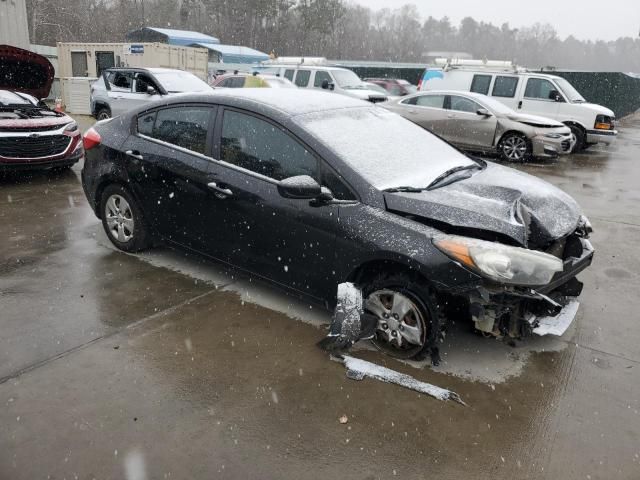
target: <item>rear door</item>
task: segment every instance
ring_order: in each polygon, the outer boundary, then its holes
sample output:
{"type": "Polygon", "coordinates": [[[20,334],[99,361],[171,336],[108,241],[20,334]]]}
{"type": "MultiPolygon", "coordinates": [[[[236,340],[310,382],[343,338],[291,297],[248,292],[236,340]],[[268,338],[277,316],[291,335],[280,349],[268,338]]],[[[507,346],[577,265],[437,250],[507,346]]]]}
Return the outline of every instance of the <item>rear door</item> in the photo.
{"type": "Polygon", "coordinates": [[[493,146],[497,125],[497,120],[495,116],[490,116],[480,115],[476,112],[484,107],[473,100],[464,96],[454,95],[449,95],[446,103],[448,110],[447,121],[445,129],[445,137],[455,144],[469,148],[488,149],[493,146]]]}
{"type": "Polygon", "coordinates": [[[276,187],[279,180],[299,175],[308,175],[321,182],[321,162],[315,154],[288,131],[267,119],[246,111],[226,108],[219,113],[215,138],[218,161],[211,163],[210,177],[218,193],[217,199],[209,201],[203,212],[212,235],[223,238],[220,242],[208,243],[208,254],[302,292],[318,297],[326,296],[326,289],[335,289],[332,275],[338,210],[338,205],[315,205],[308,200],[287,199],[280,196],[276,187]]]}
{"type": "Polygon", "coordinates": [[[518,94],[520,86],[524,79],[516,75],[496,75],[493,84],[491,91],[491,96],[502,103],[515,110],[517,110],[520,104],[520,97],[518,94]]]}
{"type": "Polygon", "coordinates": [[[406,118],[426,129],[446,138],[445,133],[446,122],[448,112],[444,109],[445,95],[435,94],[424,94],[415,96],[402,101],[398,104],[400,109],[398,111],[406,118]]]}
{"type": "Polygon", "coordinates": [[[129,101],[132,93],[134,76],[133,72],[129,71],[112,71],[108,73],[106,77],[109,84],[108,89],[109,105],[112,116],[118,116],[128,111],[131,107],[129,101]]]}
{"type": "Polygon", "coordinates": [[[167,240],[197,250],[202,250],[204,244],[217,239],[204,237],[206,227],[201,209],[215,196],[208,186],[211,145],[216,108],[209,105],[197,104],[184,104],[149,111],[138,116],[135,127],[135,133],[129,136],[123,147],[127,157],[127,170],[134,191],[142,205],[146,220],[167,240]]]}

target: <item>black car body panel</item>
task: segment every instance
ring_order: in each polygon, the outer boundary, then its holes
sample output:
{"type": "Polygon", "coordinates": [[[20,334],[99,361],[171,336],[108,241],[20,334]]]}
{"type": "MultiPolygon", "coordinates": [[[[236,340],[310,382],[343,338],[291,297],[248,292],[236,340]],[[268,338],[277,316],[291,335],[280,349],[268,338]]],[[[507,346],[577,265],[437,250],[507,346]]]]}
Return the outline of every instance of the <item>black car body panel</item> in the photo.
{"type": "Polygon", "coordinates": [[[544,246],[570,233],[576,229],[581,214],[578,206],[572,198],[560,190],[532,176],[523,174],[515,170],[487,162],[487,168],[463,182],[454,183],[435,190],[416,193],[386,193],[385,198],[388,209],[400,213],[437,221],[455,227],[492,232],[508,238],[518,245],[526,247],[531,243],[535,246],[544,246]]]}
{"type": "MultiPolygon", "coordinates": [[[[325,93],[288,90],[285,94],[273,89],[244,89],[203,95],[182,95],[159,101],[105,122],[100,122],[94,127],[103,139],[99,146],[87,151],[82,177],[85,194],[98,217],[102,189],[113,182],[125,186],[136,199],[155,234],[165,242],[195,251],[329,304],[335,304],[336,286],[344,281],[357,281],[368,266],[402,268],[418,273],[440,292],[463,296],[468,303],[483,301],[482,308],[513,312],[512,303],[531,296],[531,289],[494,284],[441,252],[432,242],[450,227],[487,239],[487,231],[496,240],[537,250],[567,252],[569,239],[580,235],[581,210],[567,194],[534,177],[492,164],[467,179],[434,190],[417,193],[387,193],[371,184],[330,142],[319,140],[297,117],[330,109],[379,109],[364,102],[325,93]],[[339,178],[342,194],[327,202],[286,198],[279,194],[277,180],[216,159],[221,158],[221,127],[225,111],[241,111],[269,122],[292,138],[318,159],[317,182],[330,187],[329,178],[339,178]],[[211,127],[206,135],[204,151],[199,153],[137,133],[137,119],[150,112],[185,105],[209,106],[211,127]]],[[[580,264],[565,259],[567,270],[557,277],[559,287],[591,262],[593,251],[580,251],[580,264]]]]}

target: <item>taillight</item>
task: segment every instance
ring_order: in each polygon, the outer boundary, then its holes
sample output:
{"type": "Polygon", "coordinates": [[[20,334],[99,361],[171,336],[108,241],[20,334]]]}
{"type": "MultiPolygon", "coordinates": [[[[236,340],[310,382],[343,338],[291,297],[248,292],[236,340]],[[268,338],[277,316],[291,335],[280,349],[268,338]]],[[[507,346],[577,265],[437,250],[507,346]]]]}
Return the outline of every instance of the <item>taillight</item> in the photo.
{"type": "Polygon", "coordinates": [[[83,145],[85,150],[89,150],[97,146],[101,143],[101,137],[97,131],[93,128],[91,128],[83,135],[83,145]]]}

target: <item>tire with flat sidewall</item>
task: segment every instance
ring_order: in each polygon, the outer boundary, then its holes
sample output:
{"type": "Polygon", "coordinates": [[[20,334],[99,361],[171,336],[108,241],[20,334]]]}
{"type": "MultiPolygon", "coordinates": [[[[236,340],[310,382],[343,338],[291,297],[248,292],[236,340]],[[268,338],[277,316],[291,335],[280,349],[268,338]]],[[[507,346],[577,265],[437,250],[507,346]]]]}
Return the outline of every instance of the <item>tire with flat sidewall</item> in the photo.
{"type": "Polygon", "coordinates": [[[128,252],[138,252],[146,249],[150,247],[152,243],[148,228],[141,210],[134,198],[127,189],[120,185],[113,184],[108,186],[103,190],[100,201],[100,214],[104,230],[111,242],[119,249],[128,252]],[[105,211],[107,200],[114,194],[122,196],[129,204],[131,209],[134,222],[134,227],[133,238],[126,242],[121,242],[111,234],[110,229],[108,228],[105,211]]]}
{"type": "Polygon", "coordinates": [[[398,292],[412,300],[419,310],[424,320],[425,336],[424,343],[421,347],[417,347],[406,352],[398,351],[386,347],[375,339],[371,341],[379,350],[393,357],[406,359],[415,358],[422,358],[436,346],[440,335],[440,323],[435,296],[428,284],[415,276],[407,273],[390,273],[384,272],[366,282],[362,290],[365,301],[371,293],[385,289],[398,292]]]}

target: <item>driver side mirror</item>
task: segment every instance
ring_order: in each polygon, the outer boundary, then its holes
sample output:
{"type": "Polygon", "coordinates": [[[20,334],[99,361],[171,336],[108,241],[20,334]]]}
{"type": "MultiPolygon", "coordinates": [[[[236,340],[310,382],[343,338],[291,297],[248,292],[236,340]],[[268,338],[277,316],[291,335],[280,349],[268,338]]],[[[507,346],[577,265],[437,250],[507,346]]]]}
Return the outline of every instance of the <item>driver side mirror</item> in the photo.
{"type": "Polygon", "coordinates": [[[327,90],[334,90],[334,84],[329,82],[329,80],[325,79],[324,79],[321,84],[321,88],[327,90]]]}
{"type": "Polygon", "coordinates": [[[486,117],[489,117],[493,115],[485,108],[480,108],[476,111],[477,115],[478,115],[486,117]]]}
{"type": "Polygon", "coordinates": [[[301,175],[299,176],[289,177],[278,182],[277,187],[279,193],[283,198],[298,199],[316,199],[323,193],[320,185],[311,177],[307,175],[301,175]]]}
{"type": "Polygon", "coordinates": [[[554,101],[557,102],[562,102],[563,100],[562,96],[560,94],[557,90],[551,90],[549,93],[549,99],[554,101]]]}
{"type": "Polygon", "coordinates": [[[156,89],[155,88],[151,86],[147,86],[146,91],[147,94],[150,95],[155,95],[158,93],[156,89]]]}

